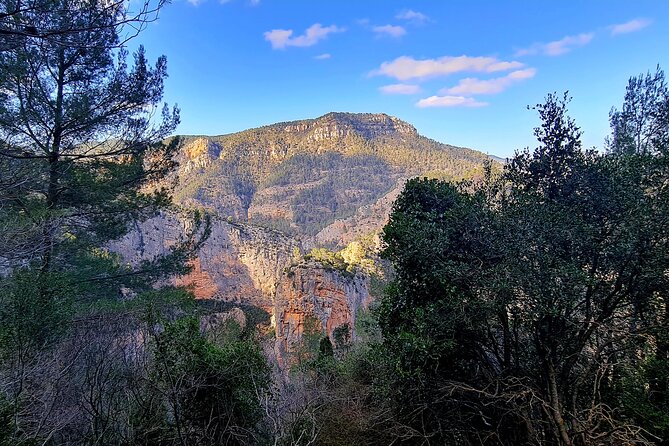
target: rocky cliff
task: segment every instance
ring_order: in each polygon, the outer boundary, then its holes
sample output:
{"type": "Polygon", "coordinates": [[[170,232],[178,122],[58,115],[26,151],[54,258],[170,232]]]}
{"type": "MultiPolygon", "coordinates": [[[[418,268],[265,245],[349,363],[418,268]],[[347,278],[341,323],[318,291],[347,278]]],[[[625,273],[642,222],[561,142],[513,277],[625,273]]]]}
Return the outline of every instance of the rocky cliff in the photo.
{"type": "Polygon", "coordinates": [[[289,123],[284,128],[284,132],[304,134],[308,141],[328,141],[353,136],[360,136],[366,139],[371,139],[387,135],[399,135],[418,136],[416,129],[409,124],[394,117],[384,114],[328,113],[320,118],[293,124],[289,123]]]}
{"type": "Polygon", "coordinates": [[[275,350],[277,358],[288,360],[297,353],[301,346],[301,341],[305,331],[305,327],[310,320],[317,331],[330,337],[336,343],[336,329],[343,330],[345,336],[356,339],[355,327],[356,317],[359,311],[368,307],[370,302],[369,285],[369,277],[362,273],[344,273],[315,262],[308,262],[291,268],[278,284],[273,314],[276,326],[276,337],[275,350]]]}
{"type": "MultiPolygon", "coordinates": [[[[174,284],[191,288],[197,298],[220,300],[262,308],[270,315],[271,327],[275,332],[276,340],[275,350],[280,365],[289,364],[293,354],[301,343],[305,318],[316,317],[323,332],[331,336],[335,328],[348,324],[353,335],[357,311],[369,303],[368,277],[361,273],[355,274],[326,267],[316,261],[304,262],[299,242],[274,230],[224,221],[215,217],[212,223],[211,234],[194,259],[190,274],[172,279],[174,284]]],[[[110,245],[110,248],[135,264],[166,253],[179,239],[188,226],[188,220],[172,215],[163,215],[145,222],[122,239],[110,245]]],[[[202,323],[212,325],[208,319],[202,323]]]]}
{"type": "MultiPolygon", "coordinates": [[[[191,287],[198,298],[207,299],[215,299],[256,305],[271,312],[276,286],[295,255],[300,253],[300,245],[298,241],[281,234],[277,231],[224,221],[219,218],[212,218],[211,233],[192,264],[192,273],[174,279],[175,284],[191,287]]],[[[135,263],[164,254],[180,239],[188,224],[187,219],[169,215],[161,215],[145,222],[120,240],[110,245],[110,248],[135,263]]]]}

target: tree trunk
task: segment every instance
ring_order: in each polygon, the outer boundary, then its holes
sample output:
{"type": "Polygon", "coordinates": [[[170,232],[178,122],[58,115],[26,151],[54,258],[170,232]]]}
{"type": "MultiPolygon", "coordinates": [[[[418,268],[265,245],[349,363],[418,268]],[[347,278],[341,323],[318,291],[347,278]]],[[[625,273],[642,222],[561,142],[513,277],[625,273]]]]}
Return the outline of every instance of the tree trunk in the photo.
{"type": "Polygon", "coordinates": [[[547,360],[547,377],[551,409],[551,417],[558,431],[562,443],[567,446],[572,446],[573,444],[569,435],[565,421],[562,415],[562,405],[560,401],[557,383],[557,379],[555,370],[551,360],[547,360]]]}
{"type": "Polygon", "coordinates": [[[65,69],[66,69],[63,49],[58,54],[59,59],[58,63],[56,100],[54,114],[54,125],[51,143],[49,146],[48,161],[49,165],[48,176],[48,184],[46,194],[47,216],[44,229],[44,250],[41,261],[41,270],[42,274],[48,273],[51,268],[54,242],[54,236],[52,228],[51,213],[57,206],[58,202],[60,174],[60,157],[63,128],[63,103],[65,76],[65,69]]]}

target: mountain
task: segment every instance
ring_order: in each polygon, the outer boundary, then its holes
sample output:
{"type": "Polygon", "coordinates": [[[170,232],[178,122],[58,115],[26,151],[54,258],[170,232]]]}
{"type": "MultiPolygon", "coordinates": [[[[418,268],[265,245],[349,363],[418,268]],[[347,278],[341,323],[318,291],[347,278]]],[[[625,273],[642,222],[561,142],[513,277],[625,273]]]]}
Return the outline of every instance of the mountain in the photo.
{"type": "Polygon", "coordinates": [[[190,207],[204,207],[224,217],[231,216],[234,220],[277,229],[305,240],[315,236],[334,222],[353,217],[360,208],[372,205],[395,188],[405,179],[417,175],[428,175],[448,179],[459,179],[476,175],[487,157],[480,152],[439,143],[419,135],[413,126],[394,117],[383,114],[330,113],[315,119],[280,123],[227,135],[211,137],[186,137],[175,197],[180,204],[190,207]]]}
{"type": "MultiPolygon", "coordinates": [[[[271,324],[275,334],[274,350],[278,364],[286,363],[298,348],[306,325],[315,325],[333,339],[336,330],[354,339],[356,314],[374,299],[370,290],[370,273],[380,271],[375,264],[379,241],[377,235],[385,223],[393,203],[408,178],[420,175],[455,180],[480,176],[489,157],[477,151],[443,144],[419,135],[413,126],[392,116],[380,114],[329,113],[319,118],[281,123],[221,136],[185,136],[179,169],[175,174],[174,198],[179,207],[203,209],[213,216],[211,235],[193,263],[193,271],[187,276],[174,279],[176,284],[191,286],[198,298],[220,300],[259,307],[271,315],[271,324]]],[[[111,247],[133,263],[166,251],[183,232],[188,222],[177,215],[163,215],[146,222],[111,247]]]]}

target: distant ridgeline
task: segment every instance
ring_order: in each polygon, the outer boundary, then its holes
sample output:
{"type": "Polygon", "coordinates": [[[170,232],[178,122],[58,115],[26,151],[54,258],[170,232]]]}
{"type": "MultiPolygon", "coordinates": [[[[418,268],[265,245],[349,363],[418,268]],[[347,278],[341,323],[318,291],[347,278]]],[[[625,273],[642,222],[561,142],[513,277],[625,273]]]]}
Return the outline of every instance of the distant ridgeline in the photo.
{"type": "MultiPolygon", "coordinates": [[[[334,223],[356,217],[356,213],[368,218],[370,212],[388,212],[389,206],[372,209],[377,201],[400,187],[404,180],[416,175],[455,180],[481,175],[483,163],[490,157],[476,151],[443,144],[419,135],[413,126],[394,117],[384,114],[329,113],[319,118],[275,124],[227,135],[210,137],[185,136],[179,171],[179,181],[174,194],[177,203],[190,207],[204,207],[224,218],[277,229],[292,235],[314,237],[334,223]]],[[[367,229],[379,229],[384,221],[379,221],[367,229]]],[[[329,239],[328,244],[341,245],[337,240],[329,239]]]]}

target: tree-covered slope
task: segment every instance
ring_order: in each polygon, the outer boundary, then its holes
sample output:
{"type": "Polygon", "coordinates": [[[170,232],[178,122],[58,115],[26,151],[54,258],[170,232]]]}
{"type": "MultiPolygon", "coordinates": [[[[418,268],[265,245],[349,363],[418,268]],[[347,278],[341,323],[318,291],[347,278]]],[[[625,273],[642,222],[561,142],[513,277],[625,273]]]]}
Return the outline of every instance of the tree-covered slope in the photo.
{"type": "Polygon", "coordinates": [[[394,117],[383,114],[330,113],[316,119],[280,123],[221,136],[187,136],[185,141],[175,198],[185,205],[209,208],[222,216],[278,229],[294,234],[312,236],[335,221],[353,216],[360,207],[371,205],[395,188],[400,179],[421,175],[449,179],[459,179],[475,176],[489,157],[477,151],[443,144],[419,135],[413,126],[394,117]]]}

